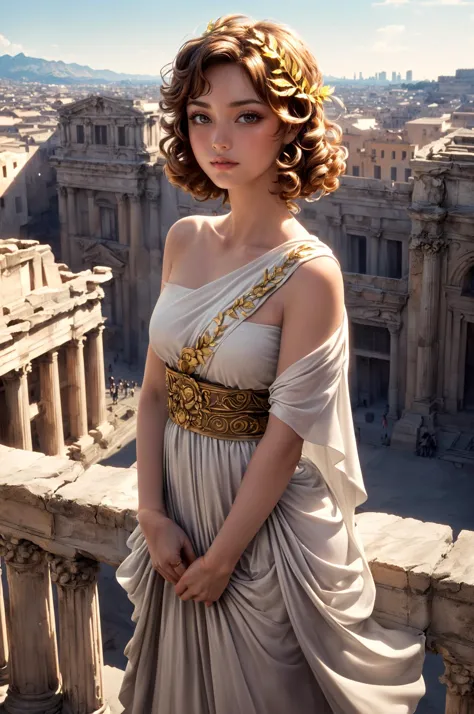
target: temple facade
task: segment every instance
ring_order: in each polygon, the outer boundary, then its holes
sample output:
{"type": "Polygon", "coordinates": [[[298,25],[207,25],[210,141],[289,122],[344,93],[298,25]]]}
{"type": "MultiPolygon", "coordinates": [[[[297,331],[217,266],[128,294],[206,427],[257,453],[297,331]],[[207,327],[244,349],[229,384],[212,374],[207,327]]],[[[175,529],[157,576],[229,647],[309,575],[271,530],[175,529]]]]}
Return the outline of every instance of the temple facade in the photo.
{"type": "Polygon", "coordinates": [[[104,319],[101,310],[101,301],[104,295],[103,287],[112,277],[110,268],[97,266],[77,274],[71,273],[65,265],[57,264],[49,246],[31,240],[8,239],[0,241],[0,395],[0,443],[19,449],[38,451],[48,455],[67,455],[74,459],[82,459],[95,448],[106,447],[114,428],[107,419],[103,348],[104,319]]]}
{"type": "MultiPolygon", "coordinates": [[[[458,440],[462,431],[472,429],[469,412],[474,404],[474,339],[471,328],[474,305],[473,241],[474,231],[474,131],[460,128],[419,150],[410,162],[411,176],[407,182],[344,176],[338,191],[315,203],[301,202],[300,221],[311,231],[332,247],[343,268],[352,346],[350,374],[352,406],[387,411],[393,425],[392,444],[413,448],[421,426],[445,430],[458,440]]],[[[125,359],[143,364],[148,344],[148,322],[160,291],[163,245],[170,226],[181,217],[196,213],[216,216],[229,210],[218,201],[202,203],[170,185],[163,172],[163,160],[159,154],[158,110],[134,105],[132,101],[92,96],[61,109],[60,128],[61,147],[54,158],[58,181],[62,258],[75,272],[90,269],[97,264],[111,267],[113,278],[105,287],[103,311],[107,319],[107,347],[123,350],[125,359]]]]}

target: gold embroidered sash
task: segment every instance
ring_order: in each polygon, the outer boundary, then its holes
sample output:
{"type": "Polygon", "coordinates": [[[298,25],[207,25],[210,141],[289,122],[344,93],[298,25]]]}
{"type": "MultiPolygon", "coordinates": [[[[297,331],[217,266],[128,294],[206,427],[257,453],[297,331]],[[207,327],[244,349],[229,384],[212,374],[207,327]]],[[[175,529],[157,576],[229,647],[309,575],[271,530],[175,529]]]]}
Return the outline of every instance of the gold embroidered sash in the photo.
{"type": "Polygon", "coordinates": [[[265,432],[269,413],[268,390],[235,389],[196,379],[188,375],[166,367],[166,383],[168,391],[168,406],[169,418],[175,423],[185,429],[210,437],[235,440],[252,440],[261,438],[265,432]]]}

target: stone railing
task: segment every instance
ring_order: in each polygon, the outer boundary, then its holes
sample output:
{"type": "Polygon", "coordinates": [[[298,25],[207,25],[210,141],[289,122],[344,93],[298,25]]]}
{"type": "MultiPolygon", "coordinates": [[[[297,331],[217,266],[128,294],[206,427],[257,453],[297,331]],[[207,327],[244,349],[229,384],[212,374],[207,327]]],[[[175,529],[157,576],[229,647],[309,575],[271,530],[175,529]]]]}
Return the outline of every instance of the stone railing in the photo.
{"type": "MultiPolygon", "coordinates": [[[[136,524],[136,470],[95,465],[85,471],[80,463],[62,458],[0,446],[0,551],[6,566],[9,596],[7,612],[0,592],[0,683],[9,684],[4,707],[9,714],[54,714],[59,711],[74,714],[103,714],[110,711],[104,697],[102,678],[103,659],[97,584],[98,562],[118,565],[127,554],[126,540],[136,524]],[[57,588],[59,655],[51,583],[57,588]]],[[[474,710],[474,532],[462,531],[454,545],[450,527],[381,513],[360,513],[357,517],[359,531],[363,539],[377,586],[377,596],[374,616],[384,624],[411,626],[426,630],[429,649],[442,655],[446,668],[442,680],[446,685],[446,714],[472,714],[474,710]]]]}

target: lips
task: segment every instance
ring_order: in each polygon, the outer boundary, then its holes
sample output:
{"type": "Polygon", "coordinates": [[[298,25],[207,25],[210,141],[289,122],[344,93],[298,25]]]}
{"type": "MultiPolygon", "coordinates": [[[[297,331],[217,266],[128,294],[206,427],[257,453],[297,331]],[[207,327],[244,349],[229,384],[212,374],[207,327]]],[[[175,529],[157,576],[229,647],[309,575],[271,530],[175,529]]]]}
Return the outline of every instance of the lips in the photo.
{"type": "Polygon", "coordinates": [[[237,165],[237,162],[233,161],[229,159],[220,159],[211,161],[212,166],[213,165],[237,165]]]}

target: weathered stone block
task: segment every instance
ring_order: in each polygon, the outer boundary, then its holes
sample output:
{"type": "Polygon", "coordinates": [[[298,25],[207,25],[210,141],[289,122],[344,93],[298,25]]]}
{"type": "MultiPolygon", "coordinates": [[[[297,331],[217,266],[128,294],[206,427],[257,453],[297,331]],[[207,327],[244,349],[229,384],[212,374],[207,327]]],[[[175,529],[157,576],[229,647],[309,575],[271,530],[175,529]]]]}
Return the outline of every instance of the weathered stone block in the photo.
{"type": "Polygon", "coordinates": [[[377,513],[361,513],[356,516],[358,530],[361,535],[376,583],[401,589],[408,588],[414,592],[425,593],[430,589],[432,573],[451,548],[452,540],[452,529],[447,525],[428,523],[409,518],[403,518],[389,514],[377,513]]]}

